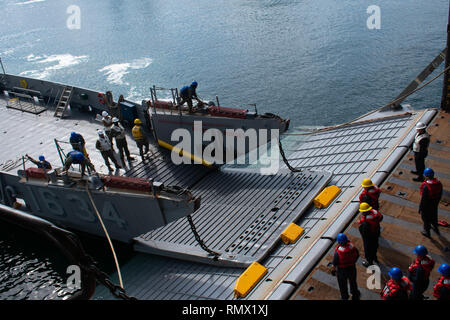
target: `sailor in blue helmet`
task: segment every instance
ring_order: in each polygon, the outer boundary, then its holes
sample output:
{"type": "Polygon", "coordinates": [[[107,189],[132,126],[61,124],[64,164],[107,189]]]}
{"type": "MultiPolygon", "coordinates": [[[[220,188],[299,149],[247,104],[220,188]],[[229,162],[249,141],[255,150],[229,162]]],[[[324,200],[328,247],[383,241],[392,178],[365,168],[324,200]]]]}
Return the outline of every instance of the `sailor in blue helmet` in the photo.
{"type": "Polygon", "coordinates": [[[419,212],[423,221],[423,229],[422,234],[427,237],[430,237],[430,229],[432,228],[437,235],[441,235],[438,228],[438,206],[443,194],[443,186],[442,184],[435,175],[433,170],[430,168],[426,168],[424,171],[425,178],[423,182],[420,187],[420,192],[421,198],[419,206],[419,212]]]}
{"type": "Polygon", "coordinates": [[[81,134],[75,132],[71,132],[70,138],[69,141],[72,146],[73,150],[76,150],[84,153],[85,145],[85,141],[81,134]]]}
{"type": "Polygon", "coordinates": [[[426,247],[422,245],[417,245],[413,251],[416,257],[412,264],[408,267],[408,277],[412,284],[413,288],[410,294],[410,300],[423,300],[424,298],[423,294],[427,289],[429,285],[429,279],[431,272],[434,267],[435,263],[434,259],[429,255],[426,247]]]}
{"type": "Polygon", "coordinates": [[[359,257],[359,253],[356,247],[350,242],[345,234],[339,233],[337,236],[338,245],[335,249],[332,264],[333,264],[332,275],[336,274],[341,295],[342,300],[349,300],[348,287],[347,281],[350,286],[350,292],[352,295],[352,300],[359,300],[360,296],[356,279],[357,277],[356,262],[359,257]]]}
{"type": "Polygon", "coordinates": [[[51,164],[47,161],[43,155],[41,155],[39,156],[39,160],[37,160],[33,158],[27,154],[26,153],[26,157],[32,162],[37,165],[38,168],[45,169],[49,170],[53,168],[52,167],[51,164]]]}
{"type": "Polygon", "coordinates": [[[201,104],[204,103],[197,97],[196,90],[198,83],[195,81],[193,81],[190,86],[185,86],[180,89],[180,94],[181,100],[178,104],[177,107],[181,107],[183,104],[187,102],[189,109],[190,114],[193,110],[192,99],[198,100],[196,101],[201,104]]]}
{"type": "Polygon", "coordinates": [[[437,270],[442,276],[441,277],[433,288],[433,296],[438,300],[450,301],[450,265],[446,264],[441,264],[437,270]]]}
{"type": "Polygon", "coordinates": [[[75,150],[68,152],[64,165],[63,172],[67,172],[68,170],[72,164],[77,164],[81,165],[81,177],[83,177],[85,171],[87,165],[89,170],[93,170],[91,171],[95,172],[95,169],[93,165],[89,160],[89,158],[85,157],[83,153],[75,150]]]}
{"type": "Polygon", "coordinates": [[[397,267],[392,267],[388,273],[391,278],[386,284],[382,291],[380,293],[381,298],[384,300],[408,300],[408,292],[412,290],[412,285],[409,279],[403,275],[402,271],[397,267]]]}

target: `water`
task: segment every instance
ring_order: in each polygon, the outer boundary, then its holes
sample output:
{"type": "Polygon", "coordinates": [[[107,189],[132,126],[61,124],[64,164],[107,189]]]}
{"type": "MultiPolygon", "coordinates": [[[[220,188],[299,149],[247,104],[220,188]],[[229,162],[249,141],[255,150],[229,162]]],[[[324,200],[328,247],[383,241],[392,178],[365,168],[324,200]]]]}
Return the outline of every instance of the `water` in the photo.
{"type": "MultiPolygon", "coordinates": [[[[121,94],[136,102],[149,96],[149,87],[153,84],[164,87],[180,87],[194,80],[199,82],[198,95],[205,100],[213,100],[217,94],[222,105],[235,107],[256,102],[259,112],[273,112],[290,119],[293,126],[324,126],[348,121],[388,102],[399,94],[445,46],[448,9],[448,0],[419,1],[415,0],[323,0],[319,1],[303,0],[222,0],[154,0],[150,1],[72,0],[0,0],[0,53],[8,73],[25,75],[104,91],[112,90],[116,98],[121,94]],[[381,29],[369,30],[366,24],[369,15],[366,11],[371,4],[381,8],[381,29]],[[67,10],[73,4],[80,8],[80,29],[69,29],[66,24],[69,17],[67,10]]],[[[443,81],[438,80],[405,101],[418,108],[439,106],[443,81]]],[[[44,274],[58,268],[43,257],[38,258],[30,257],[31,264],[36,267],[46,266],[40,272],[44,274]]],[[[8,248],[12,255],[20,255],[23,249],[12,244],[8,248]]],[[[60,273],[60,278],[55,277],[55,283],[64,280],[65,275],[60,273]]],[[[17,265],[23,265],[26,260],[17,260],[17,265]]],[[[37,298],[29,293],[25,298],[37,298]]],[[[444,69],[441,65],[434,74],[444,69]]]]}

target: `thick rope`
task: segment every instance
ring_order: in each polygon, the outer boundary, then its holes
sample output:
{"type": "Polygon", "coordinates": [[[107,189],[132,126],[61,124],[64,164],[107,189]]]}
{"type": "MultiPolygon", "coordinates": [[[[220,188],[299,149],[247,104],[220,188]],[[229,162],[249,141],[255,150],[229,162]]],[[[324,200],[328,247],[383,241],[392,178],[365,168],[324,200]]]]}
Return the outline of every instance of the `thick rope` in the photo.
{"type": "Polygon", "coordinates": [[[122,278],[119,265],[114,248],[106,228],[100,215],[95,204],[89,189],[88,184],[87,182],[86,184],[86,190],[89,197],[90,201],[99,220],[109,243],[114,259],[119,279],[120,286],[123,290],[124,288],[122,278]]]}

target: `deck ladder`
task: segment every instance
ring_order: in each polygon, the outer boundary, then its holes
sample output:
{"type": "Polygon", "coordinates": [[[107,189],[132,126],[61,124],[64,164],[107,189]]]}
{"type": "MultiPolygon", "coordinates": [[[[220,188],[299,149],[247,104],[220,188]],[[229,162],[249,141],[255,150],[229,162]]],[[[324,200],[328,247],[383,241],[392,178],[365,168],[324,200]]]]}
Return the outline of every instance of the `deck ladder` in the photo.
{"type": "Polygon", "coordinates": [[[67,86],[66,85],[63,89],[57,105],[55,111],[54,116],[56,117],[63,118],[69,104],[71,97],[72,97],[73,87],[67,86]]]}

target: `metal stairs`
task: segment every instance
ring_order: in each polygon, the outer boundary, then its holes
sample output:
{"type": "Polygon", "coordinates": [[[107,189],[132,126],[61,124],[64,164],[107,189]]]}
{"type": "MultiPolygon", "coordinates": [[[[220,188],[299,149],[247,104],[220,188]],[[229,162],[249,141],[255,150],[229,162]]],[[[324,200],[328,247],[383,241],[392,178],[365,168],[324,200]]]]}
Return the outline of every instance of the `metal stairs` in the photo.
{"type": "Polygon", "coordinates": [[[57,104],[54,115],[56,117],[63,118],[68,106],[72,96],[73,91],[73,87],[67,86],[65,86],[62,91],[61,95],[57,104]]]}

